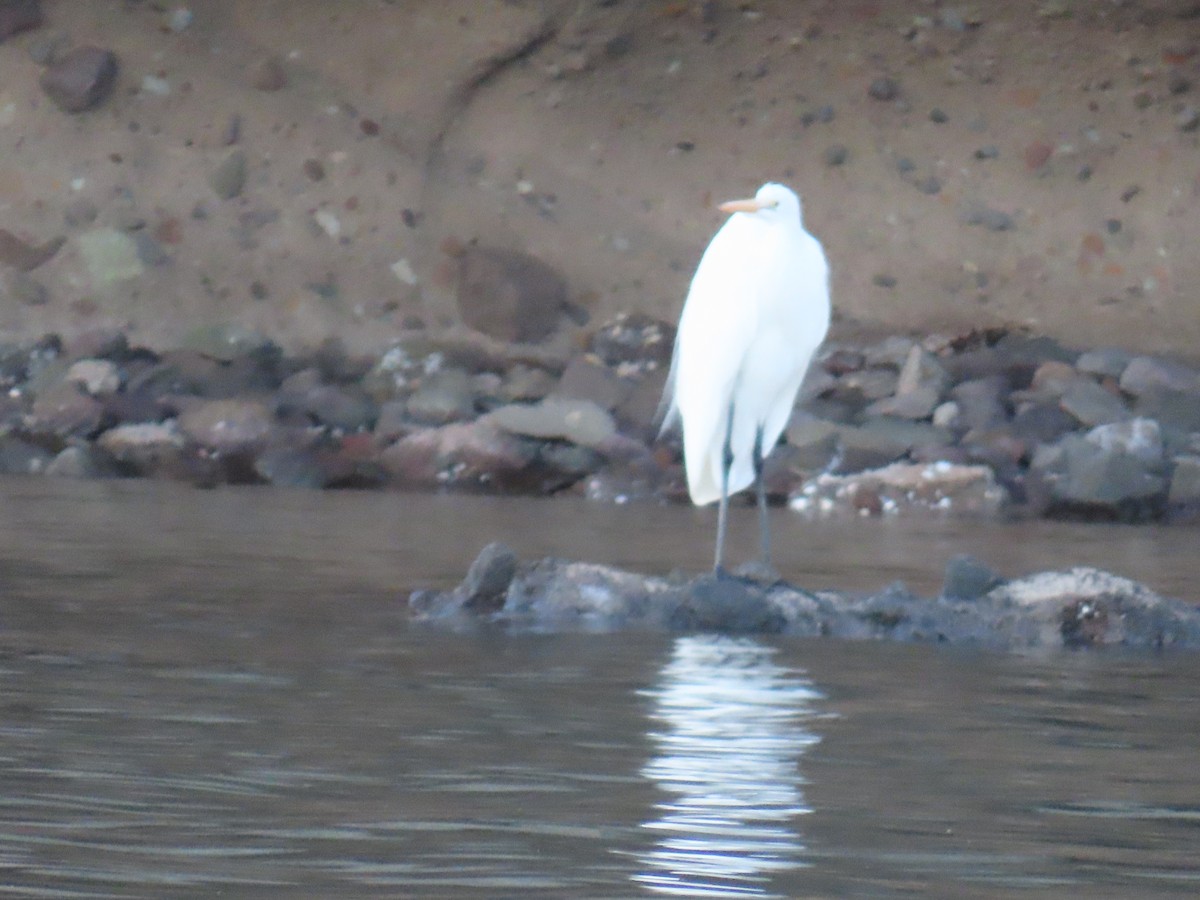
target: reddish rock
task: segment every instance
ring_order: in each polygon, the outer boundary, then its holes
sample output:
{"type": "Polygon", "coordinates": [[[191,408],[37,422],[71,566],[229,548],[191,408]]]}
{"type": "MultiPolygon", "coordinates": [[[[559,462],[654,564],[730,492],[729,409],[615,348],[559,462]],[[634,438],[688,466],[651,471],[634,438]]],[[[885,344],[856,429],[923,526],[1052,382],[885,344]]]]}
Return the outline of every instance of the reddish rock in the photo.
{"type": "Polygon", "coordinates": [[[84,111],[97,105],[108,96],[114,86],[118,72],[117,57],[110,51],[92,46],[82,46],[68,53],[44,71],[40,80],[41,87],[55,104],[65,112],[76,113],[84,111]]]}
{"type": "Polygon", "coordinates": [[[189,438],[206,449],[221,453],[234,453],[253,450],[263,444],[269,435],[272,422],[271,415],[263,403],[249,400],[207,400],[193,403],[179,416],[179,428],[189,438]]]}
{"type": "Polygon", "coordinates": [[[382,466],[396,484],[408,487],[467,486],[506,489],[527,486],[525,475],[537,455],[532,445],[502,430],[496,423],[483,419],[471,423],[453,424],[409,434],[383,451],[380,458],[382,466]]]}

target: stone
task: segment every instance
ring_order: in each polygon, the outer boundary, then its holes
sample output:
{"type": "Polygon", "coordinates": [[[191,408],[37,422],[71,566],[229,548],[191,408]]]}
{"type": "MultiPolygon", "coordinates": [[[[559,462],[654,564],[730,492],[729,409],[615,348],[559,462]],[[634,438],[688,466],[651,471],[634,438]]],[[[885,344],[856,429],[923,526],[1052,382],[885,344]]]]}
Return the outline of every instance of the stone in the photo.
{"type": "Polygon", "coordinates": [[[601,447],[617,432],[612,416],[593,402],[549,397],[537,404],[511,404],[492,411],[485,418],[507,432],[534,438],[566,440],[581,446],[595,448],[601,447]]]}
{"type": "Polygon", "coordinates": [[[507,546],[497,541],[485,546],[471,565],[459,589],[462,594],[462,603],[465,608],[476,613],[497,611],[503,606],[508,588],[515,576],[518,560],[516,554],[507,546]]]}
{"type": "Polygon", "coordinates": [[[951,388],[950,395],[959,405],[959,426],[968,430],[988,428],[1008,420],[1004,400],[1008,387],[1006,379],[1001,376],[990,376],[961,382],[951,388]]]}
{"type": "Polygon", "coordinates": [[[1118,348],[1098,348],[1093,350],[1083,352],[1076,361],[1075,366],[1076,370],[1082,373],[1104,378],[1119,379],[1133,357],[1127,352],[1118,348]]]}
{"type": "Polygon", "coordinates": [[[1170,506],[1178,508],[1200,509],[1200,455],[1182,455],[1174,458],[1167,501],[1170,506]]]}
{"type": "Polygon", "coordinates": [[[66,380],[79,385],[90,395],[99,396],[115,393],[121,387],[121,374],[115,363],[102,359],[82,359],[72,364],[65,375],[66,380]]]}
{"type": "Polygon", "coordinates": [[[239,196],[243,191],[247,176],[247,160],[246,153],[238,147],[227,153],[218,165],[213,169],[208,178],[209,186],[217,197],[223,200],[229,200],[239,196]]]}
{"type": "Polygon", "coordinates": [[[910,390],[877,401],[865,407],[864,414],[868,416],[889,416],[910,420],[922,420],[930,418],[940,399],[938,390],[930,385],[922,385],[910,390]]]}
{"type": "Polygon", "coordinates": [[[974,600],[984,596],[1004,583],[1004,579],[984,563],[971,555],[956,555],[947,562],[940,597],[961,600],[974,600]]]}
{"type": "Polygon", "coordinates": [[[416,422],[429,425],[441,425],[468,420],[475,416],[475,394],[471,376],[460,368],[444,368],[425,377],[407,401],[407,413],[409,418],[416,422]]]}
{"type": "Polygon", "coordinates": [[[82,392],[75,383],[61,380],[37,396],[31,409],[27,427],[31,434],[48,436],[61,440],[73,438],[89,438],[99,431],[103,415],[103,406],[98,400],[82,392]]]}
{"type": "Polygon", "coordinates": [[[891,101],[897,99],[900,94],[900,87],[899,83],[896,79],[889,77],[880,77],[873,80],[868,87],[867,93],[871,98],[881,101],[891,101]]]}
{"type": "Polygon", "coordinates": [[[627,363],[642,368],[648,363],[666,365],[671,359],[675,338],[675,325],[637,312],[621,313],[595,331],[590,337],[590,349],[605,365],[616,368],[627,363]]]}
{"type": "Polygon", "coordinates": [[[1014,416],[1009,426],[1012,434],[1019,439],[1031,445],[1038,443],[1053,443],[1079,427],[1079,420],[1064,410],[1058,403],[1048,402],[1035,402],[1024,405],[1014,416]]]}
{"type": "Polygon", "coordinates": [[[54,477],[78,479],[91,479],[115,477],[118,473],[112,459],[95,444],[78,444],[66,447],[55,456],[45,467],[45,474],[54,477]]]}
{"type": "Polygon", "coordinates": [[[557,329],[567,296],[566,282],[557,271],[537,258],[521,252],[492,247],[473,246],[466,249],[460,261],[457,295],[458,308],[464,322],[470,327],[499,340],[520,343],[537,343],[545,340],[557,329]]]}
{"type": "Polygon", "coordinates": [[[1200,432],[1200,395],[1195,391],[1176,390],[1164,387],[1149,387],[1140,394],[1134,405],[1134,411],[1137,416],[1155,420],[1165,427],[1185,432],[1200,432]]]}
{"type": "Polygon", "coordinates": [[[100,227],[81,234],[78,239],[79,247],[88,276],[93,284],[102,288],[109,288],[137,278],[144,273],[145,268],[139,256],[136,240],[123,231],[108,227],[100,227]]]}
{"type": "Polygon", "coordinates": [[[1138,418],[1127,421],[1099,426],[1092,429],[1084,436],[1084,440],[1105,452],[1128,455],[1149,466],[1160,466],[1164,460],[1164,448],[1160,426],[1156,421],[1143,418],[1138,418]]]}
{"type": "Polygon", "coordinates": [[[331,475],[320,455],[307,445],[293,445],[285,442],[272,444],[256,455],[253,465],[254,472],[265,481],[275,486],[318,490],[330,486],[331,475]]]}
{"type": "Polygon", "coordinates": [[[583,356],[575,356],[569,363],[554,391],[555,395],[564,399],[589,401],[610,412],[626,400],[632,391],[632,384],[630,380],[622,378],[606,365],[583,356]]]}
{"type": "Polygon", "coordinates": [[[893,514],[903,509],[949,510],[970,514],[995,514],[1008,502],[1008,493],[996,483],[991,467],[977,465],[958,465],[950,462],[918,463],[896,462],[881,468],[845,475],[823,473],[807,482],[800,493],[789,500],[789,507],[804,512],[846,514],[893,514]]]}
{"type": "Polygon", "coordinates": [[[0,297],[11,300],[26,306],[43,306],[50,301],[49,290],[40,282],[25,272],[18,271],[5,275],[0,275],[0,297]]]}
{"type": "Polygon", "coordinates": [[[109,454],[116,464],[133,474],[146,476],[161,474],[183,468],[185,440],[175,421],[150,423],[122,424],[106,431],[98,438],[98,445],[109,454]]]}
{"type": "Polygon", "coordinates": [[[79,113],[96,106],[106,98],[115,84],[119,68],[117,58],[111,51],[92,46],[81,46],[65,54],[44,70],[39,82],[43,90],[60,109],[69,113],[79,113]]]}
{"type": "Polygon", "coordinates": [[[272,417],[264,403],[253,400],[231,399],[201,400],[188,404],[178,419],[179,429],[186,437],[210,451],[223,454],[241,453],[256,450],[265,443],[271,431],[272,417]]]}
{"type": "Polygon", "coordinates": [[[1200,371],[1180,363],[1168,360],[1145,356],[1139,356],[1132,359],[1121,374],[1119,383],[1122,391],[1136,397],[1155,389],[1163,389],[1183,392],[1200,393],[1200,371]]]}
{"type": "Polygon", "coordinates": [[[39,0],[0,0],[0,43],[14,35],[24,31],[39,27],[43,21],[43,16],[39,0]]]}
{"type": "Polygon", "coordinates": [[[530,489],[538,484],[538,478],[530,471],[538,453],[535,445],[507,432],[485,417],[469,423],[455,423],[436,428],[428,428],[405,436],[380,452],[380,462],[394,485],[406,487],[465,487],[510,490],[530,489]]]}
{"type": "Polygon", "coordinates": [[[1125,421],[1134,416],[1120,397],[1094,381],[1081,379],[1072,382],[1062,394],[1059,401],[1061,408],[1082,425],[1089,427],[1125,421]]]}

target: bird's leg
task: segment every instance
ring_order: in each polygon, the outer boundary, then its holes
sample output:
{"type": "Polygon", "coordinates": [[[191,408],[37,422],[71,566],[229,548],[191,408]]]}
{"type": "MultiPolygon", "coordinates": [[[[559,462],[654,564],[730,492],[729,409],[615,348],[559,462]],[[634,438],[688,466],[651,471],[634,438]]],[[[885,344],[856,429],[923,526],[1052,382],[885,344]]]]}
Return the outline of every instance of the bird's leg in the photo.
{"type": "Polygon", "coordinates": [[[734,410],[734,405],[731,400],[729,408],[721,459],[721,491],[718,509],[718,521],[714,567],[714,575],[721,577],[724,573],[722,562],[725,536],[728,505],[728,491],[729,477],[733,462],[732,437],[734,410]]]}
{"type": "Polygon", "coordinates": [[[771,546],[766,493],[764,481],[765,455],[763,444],[763,432],[760,424],[756,431],[753,452],[753,461],[757,502],[759,511],[761,546],[761,560],[765,570],[771,570],[771,546]]]}

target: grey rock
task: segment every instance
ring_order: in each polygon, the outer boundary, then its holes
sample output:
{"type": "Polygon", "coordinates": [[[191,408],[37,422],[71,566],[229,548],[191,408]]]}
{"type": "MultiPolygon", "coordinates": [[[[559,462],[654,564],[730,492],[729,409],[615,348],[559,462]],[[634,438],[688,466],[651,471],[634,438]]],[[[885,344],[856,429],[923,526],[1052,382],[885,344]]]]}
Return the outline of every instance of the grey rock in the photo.
{"type": "Polygon", "coordinates": [[[10,434],[0,433],[0,474],[13,475],[27,475],[43,473],[52,460],[52,455],[43,448],[37,445],[10,434]]]}
{"type": "Polygon", "coordinates": [[[1156,420],[1165,427],[1185,432],[1200,432],[1200,394],[1195,391],[1176,390],[1163,387],[1150,387],[1143,391],[1134,404],[1134,410],[1137,416],[1156,420]]]}
{"type": "Polygon", "coordinates": [[[82,46],[67,53],[43,71],[39,82],[43,90],[60,109],[69,113],[78,113],[96,106],[106,98],[115,84],[119,68],[116,56],[110,51],[92,46],[82,46]]]}
{"type": "Polygon", "coordinates": [[[1015,227],[1015,223],[1011,215],[1002,211],[985,207],[970,210],[964,215],[963,220],[967,225],[979,225],[991,231],[1000,232],[1011,230],[1015,227]]]}
{"type": "Polygon", "coordinates": [[[352,433],[370,430],[377,416],[378,408],[372,399],[358,388],[329,385],[317,385],[306,392],[300,400],[303,410],[317,424],[346,433],[352,433]]]}
{"type": "Polygon", "coordinates": [[[103,406],[98,400],[82,392],[76,384],[68,381],[60,381],[39,394],[34,401],[26,426],[31,434],[48,436],[61,440],[72,438],[87,438],[99,431],[103,415],[103,406]]]}
{"type": "Polygon", "coordinates": [[[951,389],[950,396],[960,404],[959,419],[960,426],[970,430],[987,428],[1006,421],[1007,417],[1004,400],[1008,387],[1006,379],[1000,376],[991,376],[961,382],[951,389]]]}
{"type": "Polygon", "coordinates": [[[58,236],[36,245],[22,239],[8,230],[0,228],[0,264],[10,267],[20,272],[29,272],[45,263],[56,255],[66,241],[65,237],[58,236]]]}
{"type": "Polygon", "coordinates": [[[963,600],[973,600],[984,596],[1004,583],[1004,579],[980,560],[969,555],[956,555],[949,560],[946,567],[940,597],[963,600]]]}
{"type": "Polygon", "coordinates": [[[81,359],[72,364],[66,373],[65,380],[80,385],[89,395],[98,396],[115,393],[121,387],[121,374],[115,363],[102,359],[81,359]]]}
{"type": "Polygon", "coordinates": [[[1165,389],[1175,391],[1200,393],[1200,371],[1178,362],[1146,356],[1138,356],[1131,360],[1120,376],[1120,386],[1123,391],[1136,397],[1154,389],[1165,389]]]}
{"type": "Polygon", "coordinates": [[[264,445],[271,431],[272,415],[264,403],[252,400],[219,399],[215,400],[198,400],[190,404],[180,415],[178,421],[180,431],[198,445],[216,453],[232,454],[252,451],[264,445]]]}
{"type": "Polygon", "coordinates": [[[80,444],[66,447],[45,466],[45,473],[50,476],[63,478],[84,479],[111,478],[118,474],[111,458],[95,444],[80,444]]]}
{"type": "Polygon", "coordinates": [[[40,282],[25,272],[16,271],[6,275],[0,275],[0,295],[9,298],[16,303],[28,306],[43,306],[50,301],[49,290],[40,282]]]}
{"type": "Polygon", "coordinates": [[[1143,418],[1138,418],[1127,421],[1099,426],[1092,429],[1084,436],[1084,440],[1105,452],[1128,455],[1149,466],[1160,467],[1164,460],[1164,449],[1161,430],[1157,421],[1143,418]]]}
{"type": "Polygon", "coordinates": [[[832,167],[840,166],[846,163],[849,158],[850,152],[847,146],[839,143],[828,146],[823,154],[823,159],[826,165],[832,167]]]}
{"type": "Polygon", "coordinates": [[[0,0],[0,43],[18,33],[38,27],[42,24],[43,18],[39,0],[0,0]]]}
{"type": "Polygon", "coordinates": [[[266,92],[272,92],[280,90],[288,85],[288,77],[283,60],[274,55],[269,55],[256,62],[250,69],[249,80],[251,86],[258,90],[266,92]]]}
{"type": "Polygon", "coordinates": [[[939,392],[931,385],[922,385],[890,397],[884,398],[867,406],[863,414],[870,416],[890,416],[911,420],[923,420],[931,417],[940,400],[939,392]]]}
{"type": "Polygon", "coordinates": [[[98,439],[98,444],[120,467],[133,474],[150,476],[182,472],[185,468],[185,440],[174,421],[169,422],[126,424],[105,431],[98,439]]]}
{"type": "Polygon", "coordinates": [[[253,465],[255,473],[265,481],[273,486],[320,490],[331,484],[331,472],[320,455],[307,445],[282,442],[272,444],[256,455],[253,465]]]}
{"type": "Polygon", "coordinates": [[[1080,422],[1057,403],[1044,403],[1036,402],[1024,405],[1014,416],[1010,424],[1011,433],[1019,439],[1029,444],[1056,442],[1064,436],[1078,428],[1080,422]]]}
{"type": "Polygon", "coordinates": [[[456,301],[464,322],[472,328],[503,341],[522,343],[537,343],[545,340],[557,329],[567,297],[567,284],[556,270],[529,254],[499,248],[468,247],[461,258],[456,301]]]}
{"type": "Polygon", "coordinates": [[[1119,379],[1133,357],[1129,353],[1118,348],[1098,348],[1082,353],[1076,361],[1075,367],[1079,372],[1095,376],[1119,379]]]}
{"type": "Polygon", "coordinates": [[[1060,397],[1061,408],[1083,425],[1089,427],[1125,421],[1132,418],[1132,414],[1120,397],[1097,383],[1089,380],[1076,380],[1071,383],[1060,397]]]}
{"type": "Polygon", "coordinates": [[[430,425],[442,425],[470,419],[475,415],[474,387],[470,375],[459,368],[446,368],[425,377],[407,402],[408,417],[417,422],[430,425]]]}
{"type": "Polygon", "coordinates": [[[1200,508],[1200,455],[1182,455],[1174,459],[1167,504],[1174,507],[1200,508]]]}
{"type": "Polygon", "coordinates": [[[1104,571],[1084,567],[1038,573],[998,584],[978,596],[921,598],[897,584],[867,596],[807,590],[784,582],[737,577],[666,580],[591,563],[546,559],[524,562],[513,558],[510,550],[492,545],[484,551],[461,586],[445,592],[416,591],[409,601],[417,621],[459,629],[481,622],[502,624],[508,632],[611,632],[637,630],[666,632],[779,633],[796,636],[909,641],[1011,650],[1108,647],[1149,650],[1200,647],[1200,609],[1188,603],[1159,596],[1143,585],[1104,571]]]}
{"type": "Polygon", "coordinates": [[[208,180],[210,187],[217,197],[223,200],[233,199],[241,194],[245,186],[247,175],[247,157],[243,150],[235,148],[227,153],[222,160],[210,174],[208,180]]]}
{"type": "Polygon", "coordinates": [[[555,439],[566,440],[581,446],[595,448],[602,447],[616,432],[615,424],[610,414],[596,404],[589,401],[549,397],[537,404],[511,404],[492,411],[485,418],[500,428],[512,434],[541,439],[555,439]]]}
{"type": "Polygon", "coordinates": [[[559,398],[590,401],[605,410],[611,412],[628,398],[633,388],[632,382],[620,376],[606,365],[583,356],[576,356],[568,364],[554,392],[559,398]]]}

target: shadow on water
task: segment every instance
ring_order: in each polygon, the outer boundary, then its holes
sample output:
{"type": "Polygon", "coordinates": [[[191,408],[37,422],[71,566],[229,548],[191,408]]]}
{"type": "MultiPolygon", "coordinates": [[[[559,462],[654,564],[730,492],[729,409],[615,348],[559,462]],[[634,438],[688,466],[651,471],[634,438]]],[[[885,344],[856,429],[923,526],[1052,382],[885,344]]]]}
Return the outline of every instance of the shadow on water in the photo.
{"type": "MultiPolygon", "coordinates": [[[[958,896],[1194,896],[1200,888],[1195,836],[1200,816],[1200,662],[1183,655],[1054,654],[1042,657],[1004,656],[882,644],[648,636],[455,636],[411,627],[403,605],[404,588],[454,582],[482,543],[502,533],[524,554],[586,555],[649,570],[707,566],[711,522],[691,509],[617,510],[576,504],[249,491],[195,492],[154,485],[0,481],[0,896],[89,898],[314,897],[958,896]]],[[[930,558],[968,550],[1013,573],[1060,561],[1100,563],[1184,598],[1195,591],[1194,532],[995,526],[794,523],[782,520],[787,565],[821,583],[873,587],[897,577],[937,579],[930,558]]]]}

